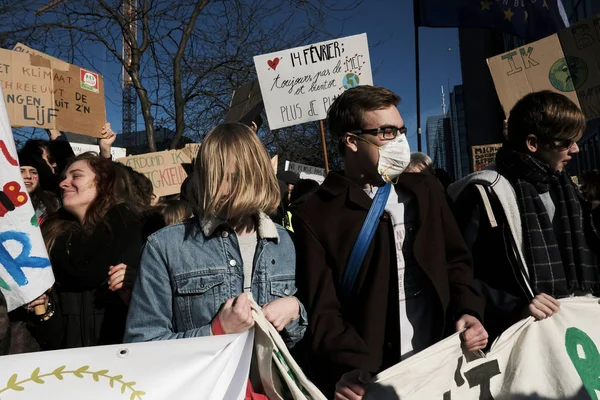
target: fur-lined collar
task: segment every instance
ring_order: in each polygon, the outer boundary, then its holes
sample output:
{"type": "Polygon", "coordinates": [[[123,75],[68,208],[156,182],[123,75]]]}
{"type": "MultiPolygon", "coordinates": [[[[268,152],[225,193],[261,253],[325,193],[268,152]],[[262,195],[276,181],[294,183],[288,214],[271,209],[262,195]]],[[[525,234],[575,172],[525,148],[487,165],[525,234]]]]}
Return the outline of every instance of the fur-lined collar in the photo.
{"type": "MultiPolygon", "coordinates": [[[[273,239],[277,242],[279,242],[279,235],[276,226],[268,216],[264,212],[259,212],[255,219],[257,222],[258,227],[257,231],[260,239],[273,239]]],[[[226,224],[226,221],[214,216],[205,216],[200,219],[200,224],[203,234],[207,237],[211,236],[217,228],[226,224]]]]}

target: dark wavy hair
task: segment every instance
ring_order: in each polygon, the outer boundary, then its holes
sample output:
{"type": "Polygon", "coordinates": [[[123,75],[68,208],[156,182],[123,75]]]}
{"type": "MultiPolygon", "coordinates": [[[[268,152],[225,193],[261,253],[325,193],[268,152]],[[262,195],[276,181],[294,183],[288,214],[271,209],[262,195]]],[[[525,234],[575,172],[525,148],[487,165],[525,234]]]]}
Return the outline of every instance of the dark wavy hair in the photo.
{"type": "Polygon", "coordinates": [[[122,202],[126,202],[140,214],[146,213],[150,210],[153,197],[153,185],[149,178],[142,174],[123,164],[115,163],[117,176],[116,191],[116,195],[121,198],[122,202]]]}
{"type": "MultiPolygon", "coordinates": [[[[74,163],[78,161],[86,161],[95,174],[95,179],[97,194],[87,210],[82,224],[71,214],[63,208],[56,213],[49,217],[43,226],[43,235],[48,251],[50,252],[55,243],[57,238],[65,234],[71,235],[75,233],[87,236],[92,234],[99,225],[104,224],[108,227],[105,216],[110,209],[118,204],[127,203],[127,197],[117,189],[118,177],[117,172],[117,168],[111,160],[100,157],[94,153],[83,153],[71,159],[66,166],[65,171],[74,163]]],[[[61,178],[64,179],[64,172],[61,178]]],[[[135,209],[130,210],[135,213],[135,209]]]]}
{"type": "Polygon", "coordinates": [[[547,90],[528,94],[518,101],[510,112],[508,120],[508,129],[507,140],[510,145],[517,150],[525,149],[528,134],[535,134],[540,140],[549,141],[567,142],[574,140],[586,130],[586,118],[582,111],[574,102],[564,95],[547,90]]]}
{"type": "Polygon", "coordinates": [[[346,132],[363,129],[364,127],[364,113],[370,111],[378,110],[392,106],[397,106],[400,102],[400,97],[391,91],[382,87],[365,85],[361,85],[347,90],[335,99],[328,111],[327,116],[327,121],[329,129],[333,137],[337,140],[340,152],[343,156],[346,147],[343,141],[346,132]]]}

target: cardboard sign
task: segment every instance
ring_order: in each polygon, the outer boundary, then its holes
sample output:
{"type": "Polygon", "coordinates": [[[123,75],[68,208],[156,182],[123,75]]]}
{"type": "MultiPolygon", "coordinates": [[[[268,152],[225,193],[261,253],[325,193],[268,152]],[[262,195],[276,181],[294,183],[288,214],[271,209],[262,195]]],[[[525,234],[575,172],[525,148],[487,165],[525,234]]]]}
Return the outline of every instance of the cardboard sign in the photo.
{"type": "MultiPolygon", "coordinates": [[[[100,153],[100,148],[98,145],[77,143],[69,142],[70,145],[75,155],[78,155],[87,152],[91,152],[100,153]]],[[[115,159],[126,157],[126,149],[117,147],[111,147],[111,154],[114,160],[115,159]]]]}
{"type": "Polygon", "coordinates": [[[183,150],[186,154],[190,160],[194,160],[197,156],[200,150],[201,144],[199,143],[190,143],[186,144],[183,150]]]}
{"type": "Polygon", "coordinates": [[[19,44],[14,51],[0,49],[0,85],[4,91],[5,100],[11,126],[16,127],[24,126],[51,129],[82,134],[95,137],[101,137],[100,132],[106,120],[103,77],[97,73],[72,65],[19,44]]]}
{"type": "Polygon", "coordinates": [[[50,262],[38,223],[38,219],[22,178],[18,162],[17,153],[4,102],[4,96],[0,87],[0,288],[7,302],[8,312],[34,300],[52,286],[54,282],[54,277],[50,262]]]}
{"type": "Polygon", "coordinates": [[[360,85],[372,85],[373,81],[366,34],[356,35],[254,57],[254,61],[270,129],[276,129],[325,119],[329,108],[334,99],[347,89],[360,85]]]}
{"type": "Polygon", "coordinates": [[[122,163],[147,176],[152,182],[154,189],[154,194],[158,197],[180,193],[181,185],[187,176],[187,174],[181,164],[187,163],[191,163],[188,153],[183,150],[171,150],[153,153],[149,153],[117,159],[116,161],[122,163]]]}
{"type": "Polygon", "coordinates": [[[600,46],[600,15],[596,15],[556,34],[492,58],[487,60],[500,101],[507,117],[515,103],[527,94],[543,90],[549,90],[566,95],[582,109],[588,120],[600,117],[600,46]]]}
{"type": "Polygon", "coordinates": [[[249,125],[262,111],[264,107],[259,84],[257,79],[252,82],[239,88],[234,91],[230,108],[225,118],[225,122],[241,122],[249,125]]]}
{"type": "Polygon", "coordinates": [[[475,172],[485,169],[488,165],[494,163],[496,158],[496,154],[503,144],[490,144],[486,145],[472,146],[473,168],[475,172]]]}

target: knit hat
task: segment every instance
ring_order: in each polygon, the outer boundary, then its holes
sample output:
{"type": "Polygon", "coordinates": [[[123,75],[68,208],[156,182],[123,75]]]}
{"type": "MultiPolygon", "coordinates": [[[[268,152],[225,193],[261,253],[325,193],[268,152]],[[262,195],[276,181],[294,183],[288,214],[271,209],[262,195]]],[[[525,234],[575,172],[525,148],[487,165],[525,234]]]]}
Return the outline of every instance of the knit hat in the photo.
{"type": "Polygon", "coordinates": [[[30,153],[22,151],[18,153],[18,158],[20,167],[24,167],[26,166],[36,168],[39,173],[40,168],[40,164],[44,161],[43,160],[39,160],[38,157],[37,157],[30,153]]]}

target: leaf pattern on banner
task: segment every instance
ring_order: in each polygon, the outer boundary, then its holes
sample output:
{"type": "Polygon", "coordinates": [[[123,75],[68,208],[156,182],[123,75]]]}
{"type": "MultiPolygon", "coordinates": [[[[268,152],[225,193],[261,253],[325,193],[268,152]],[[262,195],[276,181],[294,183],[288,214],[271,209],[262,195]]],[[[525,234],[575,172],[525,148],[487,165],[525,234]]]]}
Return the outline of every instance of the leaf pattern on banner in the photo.
{"type": "Polygon", "coordinates": [[[102,378],[106,378],[111,388],[115,388],[115,382],[120,389],[121,394],[125,394],[128,390],[132,393],[128,396],[130,400],[142,400],[146,392],[135,389],[136,381],[131,381],[127,382],[123,380],[123,375],[117,375],[111,376],[108,369],[103,369],[96,371],[90,371],[90,366],[85,365],[73,370],[65,370],[66,366],[63,365],[46,374],[40,374],[40,367],[36,368],[31,374],[29,378],[18,381],[18,374],[11,375],[8,380],[5,387],[0,388],[0,394],[9,391],[25,391],[24,384],[31,382],[38,384],[45,384],[46,382],[43,378],[55,377],[59,380],[63,380],[65,375],[73,375],[81,379],[90,375],[95,382],[100,382],[102,378]]]}

